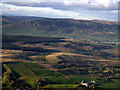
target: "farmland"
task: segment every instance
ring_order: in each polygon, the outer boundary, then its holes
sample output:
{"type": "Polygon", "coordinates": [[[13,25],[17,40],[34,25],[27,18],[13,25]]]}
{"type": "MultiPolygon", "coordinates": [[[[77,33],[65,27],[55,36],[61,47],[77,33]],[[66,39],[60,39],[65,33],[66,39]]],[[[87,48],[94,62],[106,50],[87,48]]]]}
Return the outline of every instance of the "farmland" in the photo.
{"type": "Polygon", "coordinates": [[[2,78],[3,86],[3,90],[6,88],[12,89],[20,87],[28,89],[50,88],[76,88],[87,89],[84,87],[80,87],[80,82],[83,81],[90,82],[94,80],[95,81],[99,84],[99,85],[95,87],[99,90],[99,89],[104,88],[119,89],[120,87],[119,88],[120,83],[118,83],[120,80],[120,65],[119,67],[120,62],[118,59],[118,55],[117,51],[118,45],[116,44],[109,44],[103,43],[97,42],[99,43],[88,42],[81,40],[75,40],[62,38],[44,37],[22,36],[8,36],[4,35],[3,38],[2,56],[3,64],[3,80],[2,78]],[[39,85],[39,81],[42,83],[40,87],[39,85]],[[108,87],[109,84],[112,87],[108,87]]]}

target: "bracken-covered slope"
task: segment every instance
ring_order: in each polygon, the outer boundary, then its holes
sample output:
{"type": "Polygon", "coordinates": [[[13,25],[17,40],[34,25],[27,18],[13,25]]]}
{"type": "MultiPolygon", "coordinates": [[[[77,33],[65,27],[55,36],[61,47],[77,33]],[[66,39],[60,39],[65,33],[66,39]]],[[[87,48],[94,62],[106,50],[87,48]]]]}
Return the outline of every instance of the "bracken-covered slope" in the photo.
{"type": "Polygon", "coordinates": [[[33,20],[29,19],[25,20],[22,20],[15,22],[3,25],[3,34],[12,35],[22,35],[39,36],[44,36],[61,37],[67,38],[80,39],[84,39],[98,41],[104,40],[107,41],[117,41],[118,25],[117,23],[113,22],[102,21],[96,20],[82,20],[64,19],[58,19],[40,18],[36,19],[38,20],[33,20]]]}

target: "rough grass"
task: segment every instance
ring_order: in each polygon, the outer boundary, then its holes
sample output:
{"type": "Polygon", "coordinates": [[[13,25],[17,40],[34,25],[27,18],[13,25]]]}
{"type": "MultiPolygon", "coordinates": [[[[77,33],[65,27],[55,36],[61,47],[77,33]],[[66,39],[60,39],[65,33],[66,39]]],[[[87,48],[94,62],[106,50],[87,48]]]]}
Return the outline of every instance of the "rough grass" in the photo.
{"type": "Polygon", "coordinates": [[[31,69],[27,67],[22,63],[8,63],[7,65],[13,70],[17,73],[18,73],[22,76],[27,77],[36,77],[37,76],[31,69]]]}
{"type": "Polygon", "coordinates": [[[44,69],[45,68],[41,66],[36,64],[37,63],[29,63],[25,62],[27,63],[23,63],[24,65],[32,70],[40,69],[44,69]]]}
{"type": "Polygon", "coordinates": [[[98,87],[105,88],[118,88],[120,86],[113,83],[103,83],[98,87]]]}
{"type": "Polygon", "coordinates": [[[60,84],[71,84],[80,83],[82,81],[90,82],[91,80],[95,80],[95,76],[94,78],[92,77],[76,76],[68,77],[70,76],[66,77],[59,77],[49,76],[45,76],[47,77],[43,77],[46,79],[50,81],[52,82],[50,83],[54,83],[55,85],[55,83],[60,84]]]}
{"type": "Polygon", "coordinates": [[[79,84],[49,84],[51,85],[47,85],[44,87],[42,88],[75,88],[79,86],[79,84]]]}
{"type": "Polygon", "coordinates": [[[23,77],[30,77],[43,75],[52,76],[61,76],[64,75],[58,72],[46,69],[45,68],[41,66],[36,64],[37,63],[32,63],[24,62],[22,63],[7,63],[8,66],[16,72],[18,73],[23,77]]]}
{"type": "Polygon", "coordinates": [[[50,76],[60,76],[64,75],[60,73],[55,71],[44,69],[37,69],[33,71],[39,76],[41,75],[50,76]]]}
{"type": "Polygon", "coordinates": [[[85,76],[87,77],[83,76],[72,76],[71,78],[70,76],[70,81],[73,82],[77,81],[75,82],[80,81],[78,82],[84,81],[88,82],[92,81],[96,79],[96,77],[89,77],[85,76]]]}
{"type": "Polygon", "coordinates": [[[82,55],[74,53],[67,53],[63,52],[61,53],[52,53],[51,55],[47,55],[46,58],[48,61],[53,62],[57,60],[58,60],[58,56],[64,55],[73,56],[79,56],[90,57],[92,56],[82,55]]]}
{"type": "Polygon", "coordinates": [[[40,77],[21,77],[20,79],[20,83],[24,84],[28,84],[33,87],[36,87],[37,81],[39,78],[40,77]]]}

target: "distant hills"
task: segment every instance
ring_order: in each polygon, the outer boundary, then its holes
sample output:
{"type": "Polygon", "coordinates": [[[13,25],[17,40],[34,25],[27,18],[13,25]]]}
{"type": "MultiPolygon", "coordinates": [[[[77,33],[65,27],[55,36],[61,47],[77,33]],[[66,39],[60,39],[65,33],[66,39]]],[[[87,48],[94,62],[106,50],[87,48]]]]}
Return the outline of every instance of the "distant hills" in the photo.
{"type": "Polygon", "coordinates": [[[118,28],[118,24],[116,22],[112,22],[96,20],[83,20],[65,19],[57,19],[45,18],[37,17],[13,16],[2,16],[3,30],[3,34],[6,35],[27,35],[31,36],[48,37],[62,37],[72,39],[83,39],[95,41],[117,41],[118,28]]]}
{"type": "Polygon", "coordinates": [[[2,25],[9,24],[15,22],[21,21],[32,20],[41,19],[43,17],[33,17],[21,16],[1,16],[2,20],[2,25]]]}

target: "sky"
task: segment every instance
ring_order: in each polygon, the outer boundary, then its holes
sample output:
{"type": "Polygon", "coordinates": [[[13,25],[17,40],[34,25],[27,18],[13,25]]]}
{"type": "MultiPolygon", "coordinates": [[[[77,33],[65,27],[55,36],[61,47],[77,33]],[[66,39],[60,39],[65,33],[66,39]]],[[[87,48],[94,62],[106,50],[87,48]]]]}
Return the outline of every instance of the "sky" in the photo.
{"type": "Polygon", "coordinates": [[[2,13],[2,15],[7,15],[24,16],[35,16],[39,17],[56,18],[66,18],[79,19],[92,20],[96,19],[99,20],[116,21],[117,21],[118,17],[118,6],[119,0],[2,0],[0,4],[2,13]]]}

